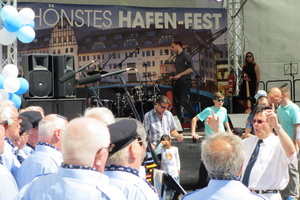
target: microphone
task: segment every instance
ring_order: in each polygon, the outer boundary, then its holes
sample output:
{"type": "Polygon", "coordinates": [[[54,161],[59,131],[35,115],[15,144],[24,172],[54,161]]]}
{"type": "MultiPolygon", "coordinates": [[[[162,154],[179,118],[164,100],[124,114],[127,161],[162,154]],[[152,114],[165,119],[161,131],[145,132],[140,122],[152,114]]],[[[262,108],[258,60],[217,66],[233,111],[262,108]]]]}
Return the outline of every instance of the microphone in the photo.
{"type": "Polygon", "coordinates": [[[76,76],[76,72],[77,73],[83,70],[87,67],[100,60],[96,59],[94,60],[93,60],[85,65],[81,67],[81,68],[74,72],[75,71],[72,71],[66,74],[59,79],[60,82],[62,83],[76,76]]]}
{"type": "Polygon", "coordinates": [[[82,80],[78,80],[78,84],[80,85],[87,84],[93,82],[99,81],[103,78],[109,76],[120,74],[131,70],[137,70],[134,68],[128,68],[124,69],[112,72],[107,73],[102,75],[100,74],[93,75],[89,77],[81,79],[82,80]]]}
{"type": "Polygon", "coordinates": [[[140,48],[140,46],[138,46],[137,49],[137,54],[139,54],[140,48]]]}

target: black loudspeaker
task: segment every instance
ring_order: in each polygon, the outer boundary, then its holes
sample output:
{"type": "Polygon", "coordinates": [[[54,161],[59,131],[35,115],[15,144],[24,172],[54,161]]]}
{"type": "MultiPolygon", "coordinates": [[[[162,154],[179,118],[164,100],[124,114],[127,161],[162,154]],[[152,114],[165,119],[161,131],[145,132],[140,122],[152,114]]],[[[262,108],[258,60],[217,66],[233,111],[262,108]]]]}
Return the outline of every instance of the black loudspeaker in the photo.
{"type": "Polygon", "coordinates": [[[75,97],[76,95],[76,86],[75,77],[72,78],[62,83],[59,80],[60,78],[69,73],[73,71],[74,71],[74,56],[70,55],[53,55],[53,59],[54,77],[54,91],[55,91],[54,95],[56,98],[69,97],[67,98],[75,97]]]}
{"type": "Polygon", "coordinates": [[[52,61],[52,56],[47,54],[29,54],[31,55],[24,56],[23,59],[23,67],[24,77],[29,83],[29,88],[28,92],[24,94],[24,98],[53,98],[54,94],[53,68],[52,61]]]}
{"type": "Polygon", "coordinates": [[[22,108],[25,108],[29,106],[38,106],[43,108],[45,115],[56,113],[57,113],[56,99],[28,99],[23,102],[22,103],[22,108]]]}
{"type": "Polygon", "coordinates": [[[57,99],[57,102],[58,114],[65,116],[69,120],[83,115],[86,107],[86,99],[84,98],[79,98],[75,99],[57,99]]]}

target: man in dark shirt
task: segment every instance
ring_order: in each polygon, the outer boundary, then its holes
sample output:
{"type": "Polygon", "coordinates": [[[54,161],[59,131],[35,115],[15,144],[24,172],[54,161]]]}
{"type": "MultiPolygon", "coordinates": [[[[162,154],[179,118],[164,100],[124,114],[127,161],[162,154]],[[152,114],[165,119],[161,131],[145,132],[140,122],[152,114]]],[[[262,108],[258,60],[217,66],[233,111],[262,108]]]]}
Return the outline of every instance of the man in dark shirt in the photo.
{"type": "Polygon", "coordinates": [[[170,76],[170,80],[174,81],[173,90],[173,105],[175,109],[176,114],[180,121],[183,122],[182,114],[181,110],[181,106],[194,117],[197,113],[190,103],[188,103],[191,85],[191,74],[193,71],[193,64],[191,56],[182,48],[182,42],[178,41],[173,41],[171,47],[171,48],[174,52],[176,54],[176,58],[174,66],[175,68],[175,74],[174,76],[170,76]]]}

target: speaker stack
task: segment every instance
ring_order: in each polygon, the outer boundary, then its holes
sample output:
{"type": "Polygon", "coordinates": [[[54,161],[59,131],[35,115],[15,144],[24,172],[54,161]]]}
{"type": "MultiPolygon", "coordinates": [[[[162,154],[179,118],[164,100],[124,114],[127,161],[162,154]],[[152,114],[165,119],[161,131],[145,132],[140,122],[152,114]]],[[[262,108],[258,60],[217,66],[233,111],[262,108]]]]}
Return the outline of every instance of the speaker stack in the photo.
{"type": "Polygon", "coordinates": [[[24,56],[22,65],[24,78],[29,82],[29,91],[22,96],[26,102],[22,103],[22,108],[29,106],[39,106],[43,108],[46,115],[48,114],[55,113],[60,114],[66,117],[70,120],[83,114],[86,103],[86,98],[76,98],[76,81],[74,77],[62,83],[58,80],[68,73],[73,72],[74,70],[74,56],[62,54],[55,55],[43,54],[29,54],[31,55],[24,56]]]}

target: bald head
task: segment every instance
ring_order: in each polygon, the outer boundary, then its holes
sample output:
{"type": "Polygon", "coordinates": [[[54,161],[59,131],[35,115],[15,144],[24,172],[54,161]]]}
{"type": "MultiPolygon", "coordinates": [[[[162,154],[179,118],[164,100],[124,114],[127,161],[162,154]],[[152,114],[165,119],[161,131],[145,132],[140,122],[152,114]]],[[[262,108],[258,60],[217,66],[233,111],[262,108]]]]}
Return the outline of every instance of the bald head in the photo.
{"type": "Polygon", "coordinates": [[[101,149],[104,150],[109,147],[110,141],[110,135],[107,126],[103,123],[95,119],[87,117],[82,117],[71,120],[68,125],[63,135],[62,146],[62,151],[64,163],[70,164],[87,166],[94,167],[102,172],[104,169],[106,161],[108,156],[108,152],[101,154],[101,149]],[[98,161],[97,160],[102,162],[100,164],[94,163],[98,161]]]}
{"type": "Polygon", "coordinates": [[[268,98],[268,100],[270,104],[275,104],[273,105],[278,106],[280,104],[282,96],[282,92],[281,91],[278,87],[274,87],[270,89],[267,96],[268,98]]]}
{"type": "Polygon", "coordinates": [[[96,107],[94,108],[90,108],[85,111],[84,116],[87,117],[91,117],[96,119],[99,120],[107,125],[111,124],[115,122],[115,119],[113,114],[108,108],[104,107],[96,107]]]}
{"type": "Polygon", "coordinates": [[[239,174],[242,164],[244,156],[243,146],[240,138],[234,135],[225,133],[219,133],[213,135],[209,137],[204,141],[202,142],[201,151],[201,155],[209,175],[216,178],[230,178],[239,174]]]}

